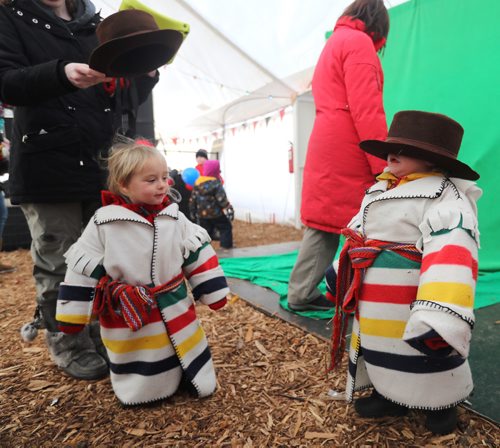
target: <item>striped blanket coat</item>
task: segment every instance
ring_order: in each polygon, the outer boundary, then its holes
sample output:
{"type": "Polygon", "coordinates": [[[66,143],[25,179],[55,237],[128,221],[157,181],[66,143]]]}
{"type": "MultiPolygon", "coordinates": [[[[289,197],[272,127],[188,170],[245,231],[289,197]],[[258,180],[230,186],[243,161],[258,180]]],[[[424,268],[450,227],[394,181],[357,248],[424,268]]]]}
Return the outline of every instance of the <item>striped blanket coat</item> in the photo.
{"type": "MultiPolygon", "coordinates": [[[[178,209],[177,204],[171,204],[156,216],[153,224],[134,212],[116,205],[105,206],[98,210],[78,241],[65,254],[68,268],[65,280],[61,285],[57,307],[56,319],[63,324],[87,324],[91,318],[95,285],[104,272],[114,279],[133,285],[159,286],[182,274],[190,284],[194,298],[207,305],[215,304],[229,293],[226,280],[204,229],[190,222],[178,209]]],[[[121,317],[100,316],[101,335],[110,360],[110,378],[116,395],[123,404],[136,404],[150,402],[168,397],[176,392],[183,377],[189,381],[201,398],[212,394],[216,387],[216,377],[206,337],[196,315],[193,301],[188,296],[184,280],[176,289],[156,296],[156,306],[151,309],[148,323],[136,331],[132,331],[121,317]]]]}
{"type": "Polygon", "coordinates": [[[380,181],[367,191],[359,213],[352,220],[348,227],[358,230],[365,238],[416,245],[422,252],[422,263],[409,260],[393,252],[383,251],[366,271],[361,290],[358,314],[354,320],[349,353],[349,367],[346,391],[348,399],[352,400],[353,392],[372,386],[387,399],[410,408],[437,410],[454,406],[468,397],[474,387],[467,358],[474,320],[473,305],[478,268],[477,260],[479,239],[476,202],[482,192],[473,182],[460,179],[433,176],[415,180],[387,191],[387,181],[380,181]],[[442,351],[431,351],[422,341],[433,336],[440,336],[452,347],[442,351]]]}

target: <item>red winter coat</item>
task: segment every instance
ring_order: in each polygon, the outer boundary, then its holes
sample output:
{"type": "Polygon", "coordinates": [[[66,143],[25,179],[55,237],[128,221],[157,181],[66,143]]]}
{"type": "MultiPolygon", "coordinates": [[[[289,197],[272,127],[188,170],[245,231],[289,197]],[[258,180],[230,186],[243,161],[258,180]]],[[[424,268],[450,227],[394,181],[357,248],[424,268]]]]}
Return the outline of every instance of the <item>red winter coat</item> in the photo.
{"type": "Polygon", "coordinates": [[[313,76],[312,89],[316,107],[316,116],[309,142],[304,171],[301,213],[302,222],[308,227],[339,234],[359,209],[365,190],[374,183],[376,174],[381,172],[386,165],[384,161],[367,154],[358,147],[360,141],[370,139],[386,139],[387,127],[382,98],[383,74],[377,51],[386,40],[374,42],[370,36],[364,32],[365,26],[363,22],[342,16],[338,21],[320,56],[313,76]]]}

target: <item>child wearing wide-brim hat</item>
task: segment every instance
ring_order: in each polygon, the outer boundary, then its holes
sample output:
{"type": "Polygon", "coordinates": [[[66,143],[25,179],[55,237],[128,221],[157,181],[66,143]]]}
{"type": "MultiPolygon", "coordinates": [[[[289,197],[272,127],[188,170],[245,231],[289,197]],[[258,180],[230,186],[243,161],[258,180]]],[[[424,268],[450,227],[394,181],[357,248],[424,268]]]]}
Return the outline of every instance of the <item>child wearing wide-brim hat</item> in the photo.
{"type": "Polygon", "coordinates": [[[467,358],[474,320],[473,309],[475,284],[477,279],[479,238],[476,202],[482,193],[475,183],[479,176],[472,168],[457,159],[463,133],[461,125],[445,115],[418,111],[403,111],[396,114],[385,141],[371,140],[359,143],[362,150],[388,161],[388,168],[377,178],[378,182],[367,191],[359,212],[344,230],[346,242],[340,257],[337,280],[332,269],[327,270],[327,283],[332,296],[336,290],[336,307],[331,368],[339,365],[345,342],[346,319],[350,311],[355,313],[350,346],[346,397],[351,401],[355,391],[373,387],[372,395],[355,400],[355,410],[360,416],[371,418],[393,415],[405,415],[410,408],[426,411],[426,427],[435,434],[444,434],[453,431],[457,422],[456,405],[467,399],[474,386],[467,358]]]}

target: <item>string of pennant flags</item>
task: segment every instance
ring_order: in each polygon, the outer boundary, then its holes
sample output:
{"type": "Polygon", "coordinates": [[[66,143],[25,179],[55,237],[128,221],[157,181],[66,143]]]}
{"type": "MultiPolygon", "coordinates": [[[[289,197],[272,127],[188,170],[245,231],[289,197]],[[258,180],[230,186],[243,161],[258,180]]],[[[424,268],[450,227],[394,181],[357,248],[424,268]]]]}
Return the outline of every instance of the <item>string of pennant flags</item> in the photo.
{"type": "MultiPolygon", "coordinates": [[[[228,132],[233,136],[240,132],[250,130],[255,131],[259,126],[263,126],[267,127],[271,121],[279,120],[283,120],[284,116],[292,110],[291,107],[284,107],[270,114],[234,125],[230,127],[226,128],[226,136],[228,132]]],[[[197,137],[188,138],[184,137],[169,137],[166,143],[177,145],[180,144],[200,144],[204,143],[205,145],[211,140],[216,140],[223,137],[223,129],[219,129],[197,137]]]]}

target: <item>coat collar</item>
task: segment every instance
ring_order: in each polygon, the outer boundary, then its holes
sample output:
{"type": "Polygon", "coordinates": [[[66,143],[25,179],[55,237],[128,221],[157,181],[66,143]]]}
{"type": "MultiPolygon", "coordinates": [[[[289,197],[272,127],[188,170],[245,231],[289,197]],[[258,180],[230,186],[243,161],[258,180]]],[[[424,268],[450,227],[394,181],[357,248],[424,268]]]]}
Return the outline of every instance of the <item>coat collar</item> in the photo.
{"type": "MultiPolygon", "coordinates": [[[[137,222],[145,224],[152,227],[153,225],[140,215],[119,205],[109,205],[99,208],[94,216],[94,221],[96,225],[102,225],[110,222],[121,221],[137,222]]],[[[172,218],[177,220],[179,216],[179,207],[177,203],[172,203],[158,213],[157,217],[164,216],[172,218]]]]}
{"type": "Polygon", "coordinates": [[[341,16],[337,21],[333,31],[340,27],[347,27],[356,30],[361,31],[368,35],[372,39],[375,49],[377,52],[382,48],[383,48],[386,42],[386,38],[381,38],[377,40],[374,38],[373,33],[368,33],[366,30],[366,26],[364,22],[359,19],[355,19],[349,16],[341,16]]]}
{"type": "Polygon", "coordinates": [[[449,180],[443,176],[433,176],[417,179],[404,184],[392,189],[387,190],[388,182],[386,179],[378,182],[368,189],[366,193],[371,198],[370,202],[377,200],[388,199],[415,198],[436,198],[440,196],[449,180]]]}
{"type": "Polygon", "coordinates": [[[75,18],[71,23],[66,23],[51,12],[50,8],[38,3],[38,0],[13,0],[4,6],[10,8],[16,17],[26,22],[32,26],[39,27],[45,30],[63,37],[71,37],[70,28],[76,28],[74,31],[86,28],[95,28],[101,19],[99,13],[95,13],[95,6],[88,0],[83,0],[79,8],[80,16],[75,18]]]}

